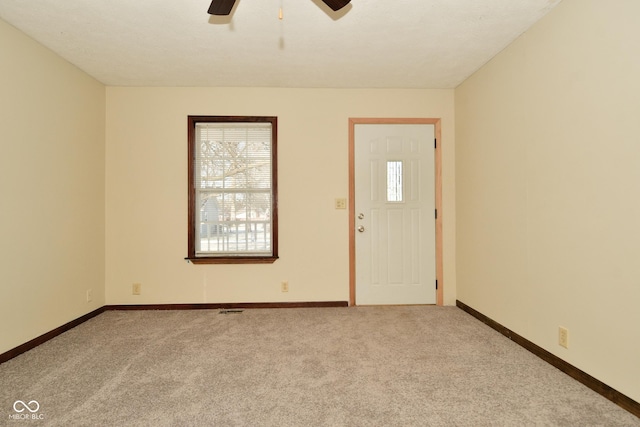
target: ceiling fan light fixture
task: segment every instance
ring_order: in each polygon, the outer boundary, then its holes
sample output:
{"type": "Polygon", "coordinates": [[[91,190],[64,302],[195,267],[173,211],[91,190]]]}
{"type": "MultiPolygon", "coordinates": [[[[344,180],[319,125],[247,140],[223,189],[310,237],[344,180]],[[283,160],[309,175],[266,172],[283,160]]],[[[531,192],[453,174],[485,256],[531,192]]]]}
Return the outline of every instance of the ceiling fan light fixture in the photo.
{"type": "MultiPolygon", "coordinates": [[[[208,10],[208,13],[212,15],[218,15],[225,16],[230,14],[235,4],[236,0],[212,0],[208,10]]],[[[338,11],[350,3],[351,0],[321,0],[334,11],[338,11]]],[[[282,11],[280,11],[279,18],[282,19],[282,11]]]]}

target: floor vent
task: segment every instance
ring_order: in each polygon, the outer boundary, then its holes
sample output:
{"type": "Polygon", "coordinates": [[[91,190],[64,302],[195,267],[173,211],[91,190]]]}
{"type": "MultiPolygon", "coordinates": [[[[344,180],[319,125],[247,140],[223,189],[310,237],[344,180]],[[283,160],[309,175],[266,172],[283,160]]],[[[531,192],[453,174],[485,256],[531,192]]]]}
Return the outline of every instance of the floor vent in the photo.
{"type": "Polygon", "coordinates": [[[234,309],[224,309],[219,311],[219,314],[236,314],[244,312],[242,311],[244,310],[234,309]]]}

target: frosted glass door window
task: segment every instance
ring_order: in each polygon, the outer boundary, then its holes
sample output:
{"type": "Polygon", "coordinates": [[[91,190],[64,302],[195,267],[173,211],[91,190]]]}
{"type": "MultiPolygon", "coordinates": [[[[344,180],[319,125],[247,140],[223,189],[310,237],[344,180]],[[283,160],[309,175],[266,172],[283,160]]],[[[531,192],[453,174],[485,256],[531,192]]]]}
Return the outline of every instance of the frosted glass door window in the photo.
{"type": "Polygon", "coordinates": [[[403,161],[387,161],[387,202],[403,202],[403,161]]]}

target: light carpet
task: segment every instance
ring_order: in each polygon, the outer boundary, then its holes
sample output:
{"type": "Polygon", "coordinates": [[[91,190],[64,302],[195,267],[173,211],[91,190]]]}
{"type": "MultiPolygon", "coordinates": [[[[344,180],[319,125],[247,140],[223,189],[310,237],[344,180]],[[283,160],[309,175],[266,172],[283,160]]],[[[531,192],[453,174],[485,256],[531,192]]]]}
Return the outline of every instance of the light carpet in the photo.
{"type": "Polygon", "coordinates": [[[640,426],[638,418],[554,368],[456,307],[409,306],[401,307],[302,308],[298,309],[254,309],[222,315],[219,310],[163,311],[109,311],[0,366],[0,425],[93,426],[628,426],[640,426]],[[18,419],[17,414],[25,414],[32,419],[18,419]]]}

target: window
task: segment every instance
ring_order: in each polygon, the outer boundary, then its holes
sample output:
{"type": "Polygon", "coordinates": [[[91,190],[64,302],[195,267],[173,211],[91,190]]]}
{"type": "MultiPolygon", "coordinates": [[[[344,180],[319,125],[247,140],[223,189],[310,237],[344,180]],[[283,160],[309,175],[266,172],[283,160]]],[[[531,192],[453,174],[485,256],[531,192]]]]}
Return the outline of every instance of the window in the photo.
{"type": "Polygon", "coordinates": [[[387,201],[392,202],[403,202],[403,165],[402,161],[387,161],[387,201]]]}
{"type": "Polygon", "coordinates": [[[277,117],[264,117],[188,116],[189,173],[189,206],[188,259],[195,263],[273,263],[278,258],[277,243],[277,117]]]}

